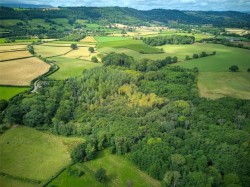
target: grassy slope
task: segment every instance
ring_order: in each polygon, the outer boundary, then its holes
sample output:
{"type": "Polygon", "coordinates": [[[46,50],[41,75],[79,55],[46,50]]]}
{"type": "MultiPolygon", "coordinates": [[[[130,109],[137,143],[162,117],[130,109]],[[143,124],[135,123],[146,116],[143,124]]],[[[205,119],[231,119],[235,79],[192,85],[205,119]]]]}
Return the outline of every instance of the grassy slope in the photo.
{"type": "Polygon", "coordinates": [[[42,180],[42,181],[46,180],[56,173],[60,169],[70,163],[69,150],[77,143],[84,140],[79,138],[70,138],[60,137],[49,134],[43,133],[34,129],[27,127],[23,127],[19,126],[9,130],[0,136],[0,171],[14,176],[30,178],[31,179],[42,180]]]}
{"type": "Polygon", "coordinates": [[[30,183],[18,180],[12,179],[8,177],[4,176],[0,176],[0,186],[3,187],[35,187],[38,185],[30,183]]]}
{"type": "Polygon", "coordinates": [[[29,87],[12,87],[4,86],[0,86],[0,99],[3,99],[8,100],[19,93],[24,92],[24,91],[29,89],[29,87]]]}
{"type": "Polygon", "coordinates": [[[60,80],[72,77],[80,76],[81,75],[83,70],[86,69],[95,68],[93,67],[101,66],[101,64],[88,61],[81,60],[68,58],[60,57],[54,57],[56,58],[52,58],[49,60],[54,60],[55,62],[60,68],[58,71],[48,77],[55,79],[59,79],[60,80]]]}
{"type": "Polygon", "coordinates": [[[136,40],[130,39],[128,40],[118,41],[104,42],[98,43],[97,48],[107,47],[120,48],[125,48],[133,50],[138,52],[143,51],[147,53],[153,54],[154,53],[159,53],[161,52],[160,49],[155,48],[145,44],[140,40],[136,40]]]}
{"type": "Polygon", "coordinates": [[[157,60],[166,58],[168,55],[166,53],[152,54],[142,54],[136,51],[130,49],[122,48],[115,48],[109,47],[106,47],[98,49],[99,52],[107,54],[113,52],[120,53],[124,53],[128,55],[133,57],[135,60],[139,60],[144,58],[148,58],[153,60],[157,60]]]}
{"type": "Polygon", "coordinates": [[[100,37],[96,37],[94,38],[98,41],[96,42],[104,42],[119,41],[128,40],[131,38],[127,37],[119,37],[105,36],[98,36],[100,37]]]}
{"type": "Polygon", "coordinates": [[[97,187],[106,186],[114,186],[112,187],[121,186],[126,186],[128,180],[132,180],[133,186],[150,187],[156,186],[160,186],[160,182],[152,178],[138,169],[130,162],[123,157],[115,155],[110,154],[108,150],[99,153],[98,158],[91,161],[80,164],[75,165],[74,167],[79,167],[85,171],[85,175],[79,178],[70,176],[67,173],[67,171],[63,172],[59,177],[52,182],[49,186],[53,185],[62,187],[79,186],[93,186],[97,187]],[[110,181],[106,184],[102,184],[96,181],[93,175],[93,171],[94,172],[101,167],[107,170],[107,173],[110,181]]]}
{"type": "Polygon", "coordinates": [[[214,99],[226,96],[236,97],[237,98],[250,99],[250,80],[250,73],[246,72],[250,65],[250,55],[249,50],[242,49],[223,46],[224,45],[208,44],[196,44],[198,45],[184,46],[183,45],[170,47],[172,46],[166,46],[164,50],[168,49],[168,53],[176,54],[178,57],[181,56],[183,57],[186,52],[191,53],[204,51],[208,52],[214,50],[218,53],[214,56],[203,58],[182,62],[175,64],[187,68],[191,68],[198,67],[200,71],[198,78],[198,84],[200,91],[201,96],[202,96],[214,99]],[[238,65],[241,71],[236,73],[229,72],[228,68],[233,65],[238,65]]]}

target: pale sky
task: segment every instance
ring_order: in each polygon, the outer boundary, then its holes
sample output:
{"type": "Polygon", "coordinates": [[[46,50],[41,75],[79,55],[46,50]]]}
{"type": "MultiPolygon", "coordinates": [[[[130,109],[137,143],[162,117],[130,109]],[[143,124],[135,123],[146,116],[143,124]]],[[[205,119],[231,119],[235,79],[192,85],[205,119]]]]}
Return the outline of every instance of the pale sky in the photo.
{"type": "Polygon", "coordinates": [[[146,10],[158,8],[168,9],[191,10],[210,10],[223,11],[227,10],[242,11],[250,11],[250,0],[0,0],[1,3],[13,3],[11,2],[30,4],[39,4],[57,6],[92,6],[97,7],[108,6],[112,6],[129,7],[138,9],[142,10],[146,10]]]}

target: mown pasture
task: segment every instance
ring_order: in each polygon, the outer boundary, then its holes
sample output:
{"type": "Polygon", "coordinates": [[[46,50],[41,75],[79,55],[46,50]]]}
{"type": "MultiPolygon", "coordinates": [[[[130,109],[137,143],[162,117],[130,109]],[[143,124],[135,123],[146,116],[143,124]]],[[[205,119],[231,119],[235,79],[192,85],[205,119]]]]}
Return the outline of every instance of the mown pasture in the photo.
{"type": "Polygon", "coordinates": [[[66,47],[61,47],[47,46],[39,45],[35,45],[34,48],[37,55],[41,55],[43,57],[48,57],[59,56],[64,54],[70,51],[71,51],[71,50],[70,46],[66,47]]]}
{"type": "Polygon", "coordinates": [[[29,87],[20,87],[0,86],[0,99],[8,100],[14,96],[29,89],[29,87]]]}
{"type": "Polygon", "coordinates": [[[94,63],[89,61],[77,59],[61,57],[55,57],[50,59],[51,60],[55,61],[55,64],[59,66],[60,69],[56,72],[49,76],[49,78],[60,80],[66,79],[72,77],[80,76],[82,73],[84,69],[88,69],[96,67],[102,65],[99,63],[94,63]]]}
{"type": "Polygon", "coordinates": [[[98,49],[105,47],[120,48],[125,48],[133,50],[141,53],[150,54],[161,53],[162,51],[160,49],[147,45],[140,40],[136,40],[131,39],[127,40],[119,41],[102,42],[98,43],[97,46],[98,49]]]}
{"type": "Polygon", "coordinates": [[[0,63],[0,67],[1,71],[0,72],[0,85],[9,85],[24,86],[29,85],[32,80],[45,73],[49,71],[50,65],[35,57],[30,57],[32,58],[21,59],[8,61],[2,62],[0,63]]]}
{"type": "Polygon", "coordinates": [[[58,186],[62,187],[77,186],[93,186],[97,187],[108,186],[114,187],[119,186],[127,186],[127,182],[130,180],[133,184],[133,186],[144,187],[154,187],[161,186],[160,182],[154,179],[141,171],[136,167],[129,161],[124,157],[119,156],[111,154],[108,149],[99,153],[97,158],[93,160],[86,162],[74,165],[73,168],[78,168],[84,171],[86,173],[81,177],[75,177],[68,174],[66,170],[57,178],[51,183],[47,186],[58,186]],[[94,174],[99,168],[104,168],[107,172],[108,177],[109,179],[105,185],[101,183],[96,181],[94,174]]]}
{"type": "Polygon", "coordinates": [[[105,36],[97,36],[99,37],[95,37],[95,40],[98,42],[108,42],[117,41],[121,41],[131,39],[128,37],[119,37],[105,36]]]}
{"type": "MultiPolygon", "coordinates": [[[[2,177],[4,180],[0,182],[5,186],[5,183],[12,181],[13,185],[20,186],[24,183],[22,180],[14,180],[13,177],[27,179],[32,179],[43,183],[49,179],[57,172],[64,167],[68,165],[71,161],[70,162],[69,152],[79,143],[85,141],[81,138],[68,138],[49,134],[38,131],[32,128],[21,126],[15,126],[10,129],[0,136],[0,172],[7,174],[10,176],[2,177]]],[[[28,186],[33,186],[31,185],[25,185],[28,186]]]]}

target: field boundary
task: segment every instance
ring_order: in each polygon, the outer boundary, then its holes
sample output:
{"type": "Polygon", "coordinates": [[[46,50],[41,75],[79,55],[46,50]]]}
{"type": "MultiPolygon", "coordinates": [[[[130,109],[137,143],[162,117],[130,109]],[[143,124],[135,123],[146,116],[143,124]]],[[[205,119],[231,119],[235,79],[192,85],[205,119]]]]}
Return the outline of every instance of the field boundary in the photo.
{"type": "Polygon", "coordinates": [[[41,184],[42,182],[42,181],[34,179],[32,179],[24,177],[15,176],[2,172],[0,172],[0,176],[4,176],[9,178],[12,179],[22,181],[29,183],[36,184],[41,184]]]}
{"type": "Polygon", "coordinates": [[[27,49],[25,48],[19,48],[21,49],[16,49],[4,50],[0,50],[0,53],[12,52],[23,51],[27,51],[27,49]]]}
{"type": "Polygon", "coordinates": [[[74,163],[70,163],[70,164],[66,166],[61,169],[54,175],[43,184],[42,187],[46,187],[47,186],[55,179],[63,172],[69,167],[73,165],[74,165],[74,163]]]}
{"type": "Polygon", "coordinates": [[[28,57],[24,57],[16,58],[12,59],[0,60],[0,62],[4,62],[8,61],[19,60],[23,59],[32,58],[34,56],[26,56],[28,57]]]}

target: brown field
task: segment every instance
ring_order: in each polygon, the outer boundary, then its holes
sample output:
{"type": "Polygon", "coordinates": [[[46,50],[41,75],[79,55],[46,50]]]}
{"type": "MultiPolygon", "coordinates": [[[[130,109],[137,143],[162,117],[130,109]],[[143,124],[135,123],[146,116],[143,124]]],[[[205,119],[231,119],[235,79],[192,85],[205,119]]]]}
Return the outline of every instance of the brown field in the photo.
{"type": "Polygon", "coordinates": [[[79,41],[82,42],[87,42],[92,43],[97,42],[94,38],[93,36],[87,36],[83,39],[79,41]]]}
{"type": "Polygon", "coordinates": [[[31,81],[40,75],[44,74],[45,73],[49,70],[50,67],[51,66],[39,59],[34,57],[30,58],[3,62],[0,63],[0,85],[7,85],[24,86],[29,85],[31,81]]]}
{"type": "Polygon", "coordinates": [[[0,47],[0,51],[16,50],[21,49],[26,49],[26,45],[7,45],[9,46],[5,45],[7,46],[1,45],[0,47]]]}
{"type": "Polygon", "coordinates": [[[0,57],[0,61],[6,60],[19,58],[26,57],[31,57],[32,55],[27,51],[11,51],[7,52],[1,53],[0,57]]]}

